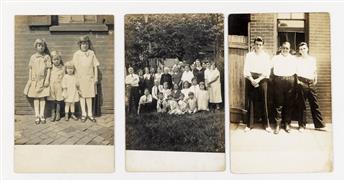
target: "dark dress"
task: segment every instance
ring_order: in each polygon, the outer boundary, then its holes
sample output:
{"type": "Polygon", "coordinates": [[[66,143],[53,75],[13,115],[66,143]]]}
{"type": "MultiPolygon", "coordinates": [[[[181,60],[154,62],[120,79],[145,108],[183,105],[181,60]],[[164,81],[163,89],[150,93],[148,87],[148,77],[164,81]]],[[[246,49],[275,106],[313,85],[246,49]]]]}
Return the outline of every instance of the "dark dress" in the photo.
{"type": "Polygon", "coordinates": [[[200,70],[196,68],[193,70],[194,77],[198,80],[197,81],[198,85],[200,82],[204,82],[205,81],[205,77],[204,74],[205,70],[206,69],[202,68],[200,70]]]}

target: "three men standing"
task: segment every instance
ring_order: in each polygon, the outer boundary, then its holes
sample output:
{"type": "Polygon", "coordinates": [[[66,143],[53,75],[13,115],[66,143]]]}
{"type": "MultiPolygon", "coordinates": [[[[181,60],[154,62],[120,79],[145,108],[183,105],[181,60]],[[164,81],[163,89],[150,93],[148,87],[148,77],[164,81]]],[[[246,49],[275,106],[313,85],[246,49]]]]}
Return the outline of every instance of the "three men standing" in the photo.
{"type": "Polygon", "coordinates": [[[247,53],[244,63],[244,69],[243,73],[246,80],[246,106],[247,114],[245,131],[249,131],[253,128],[254,120],[254,110],[256,103],[259,103],[260,110],[260,114],[264,127],[267,132],[271,132],[270,123],[268,117],[269,113],[268,106],[268,89],[272,89],[273,102],[274,106],[274,112],[276,124],[274,132],[275,134],[279,133],[281,127],[283,127],[288,134],[291,131],[290,126],[292,115],[295,112],[300,115],[298,122],[299,124],[299,131],[303,131],[306,125],[305,118],[305,102],[307,98],[311,108],[314,125],[316,129],[325,128],[316,98],[316,94],[314,86],[316,83],[316,60],[308,54],[308,49],[307,44],[303,42],[299,45],[300,57],[296,57],[290,54],[290,42],[284,42],[281,47],[281,52],[270,60],[269,55],[263,51],[264,40],[260,37],[254,38],[254,51],[247,53]],[[268,87],[268,83],[270,75],[272,69],[272,87],[268,87]]]}

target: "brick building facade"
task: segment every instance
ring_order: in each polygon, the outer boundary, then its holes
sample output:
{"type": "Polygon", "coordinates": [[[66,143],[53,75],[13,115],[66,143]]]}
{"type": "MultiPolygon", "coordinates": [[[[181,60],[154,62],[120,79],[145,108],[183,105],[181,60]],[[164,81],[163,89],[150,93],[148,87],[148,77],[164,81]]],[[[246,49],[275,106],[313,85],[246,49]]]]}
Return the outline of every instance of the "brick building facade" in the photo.
{"type": "Polygon", "coordinates": [[[15,19],[15,100],[15,114],[33,114],[33,109],[30,102],[23,93],[24,87],[28,79],[28,66],[30,57],[35,51],[33,44],[36,38],[46,39],[50,51],[56,50],[62,52],[62,57],[64,62],[72,60],[73,53],[79,49],[77,42],[80,36],[84,35],[88,35],[91,40],[97,57],[100,63],[99,85],[101,104],[101,113],[114,113],[114,32],[114,24],[113,16],[80,15],[75,15],[69,16],[65,15],[63,16],[16,16],[15,19]]]}
{"type": "MultiPolygon", "coordinates": [[[[281,14],[267,13],[262,13],[258,14],[244,14],[230,15],[229,22],[229,37],[233,40],[239,39],[238,37],[243,37],[247,40],[241,43],[247,45],[246,51],[248,52],[253,43],[253,39],[257,36],[261,36],[265,42],[265,51],[271,55],[275,55],[279,49],[280,44],[285,41],[290,41],[292,49],[296,50],[298,43],[305,40],[309,45],[309,51],[312,56],[316,57],[318,78],[317,88],[319,100],[319,104],[323,117],[326,122],[332,122],[331,97],[331,69],[330,18],[328,13],[287,13],[281,14]],[[235,29],[241,29],[241,25],[243,29],[247,29],[247,32],[239,32],[235,29]],[[231,25],[235,23],[236,25],[231,25]]],[[[237,42],[229,42],[229,57],[233,57],[235,52],[238,48],[232,48],[231,45],[233,45],[237,42]]],[[[310,111],[308,110],[307,122],[311,122],[311,118],[310,111]]],[[[244,57],[234,61],[243,62],[244,57]]],[[[231,64],[234,64],[230,58],[230,72],[232,69],[231,64]]],[[[237,76],[243,79],[239,81],[245,82],[243,76],[237,76]]],[[[229,97],[238,96],[235,92],[229,97]]],[[[239,103],[233,103],[242,106],[245,104],[239,103]]],[[[244,86],[245,83],[238,85],[238,87],[244,86]]],[[[232,71],[234,72],[242,72],[240,71],[232,71]]],[[[231,76],[236,76],[231,73],[231,76]]]]}

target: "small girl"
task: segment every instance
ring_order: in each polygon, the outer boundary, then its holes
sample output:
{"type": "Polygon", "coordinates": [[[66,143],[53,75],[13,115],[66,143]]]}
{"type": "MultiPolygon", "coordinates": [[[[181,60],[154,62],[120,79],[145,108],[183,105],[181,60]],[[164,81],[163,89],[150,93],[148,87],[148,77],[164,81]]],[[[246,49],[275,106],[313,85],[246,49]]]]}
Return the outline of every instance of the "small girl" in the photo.
{"type": "Polygon", "coordinates": [[[196,78],[194,77],[192,80],[192,84],[189,89],[189,91],[194,93],[194,97],[197,98],[198,97],[199,87],[198,83],[196,78]]]}
{"type": "Polygon", "coordinates": [[[42,123],[43,124],[47,122],[44,117],[45,103],[45,97],[48,97],[50,93],[49,82],[50,84],[50,74],[52,65],[49,50],[45,41],[41,39],[36,39],[34,43],[34,47],[37,52],[31,56],[29,63],[29,79],[26,85],[24,90],[24,94],[28,96],[29,98],[33,98],[35,115],[36,118],[35,123],[38,124],[42,123]]]}
{"type": "Polygon", "coordinates": [[[157,71],[154,75],[154,81],[156,81],[160,82],[162,74],[162,70],[158,65],[157,70],[157,71]]]}
{"type": "Polygon", "coordinates": [[[179,99],[181,92],[180,88],[179,90],[179,85],[175,83],[173,85],[173,89],[171,93],[174,99],[177,100],[179,99]]]}
{"type": "Polygon", "coordinates": [[[185,97],[183,93],[181,93],[178,101],[178,104],[181,111],[181,114],[183,114],[187,112],[188,110],[188,106],[185,100],[185,97]]]}
{"type": "Polygon", "coordinates": [[[144,82],[144,87],[148,89],[149,90],[151,90],[153,86],[154,82],[154,78],[151,73],[149,67],[145,67],[144,70],[144,76],[143,74],[144,82]]]}
{"type": "Polygon", "coordinates": [[[164,82],[163,85],[163,89],[160,91],[163,93],[164,99],[167,99],[168,97],[171,93],[171,89],[169,89],[169,83],[168,82],[164,82]]]}
{"type": "Polygon", "coordinates": [[[161,85],[159,85],[159,81],[156,80],[154,83],[154,85],[151,90],[151,94],[153,99],[152,102],[152,106],[154,110],[156,107],[157,102],[158,98],[158,93],[161,92],[161,85]]]}
{"type": "Polygon", "coordinates": [[[65,72],[65,71],[61,55],[61,52],[56,51],[52,51],[51,54],[52,61],[53,65],[51,72],[50,81],[50,96],[46,99],[51,102],[52,107],[51,112],[51,122],[58,121],[60,120],[60,110],[62,101],[64,100],[62,94],[63,91],[62,86],[62,80],[64,76],[65,72]]]}
{"type": "Polygon", "coordinates": [[[192,114],[197,112],[198,111],[197,100],[195,97],[193,92],[189,92],[187,101],[188,109],[188,113],[192,114]]]}
{"type": "Polygon", "coordinates": [[[80,50],[76,51],[73,56],[73,63],[75,67],[75,74],[80,87],[79,86],[80,92],[80,104],[82,113],[81,122],[85,122],[87,118],[92,122],[96,122],[96,120],[93,116],[93,109],[92,98],[94,98],[96,94],[96,86],[98,79],[98,70],[99,62],[93,50],[92,44],[88,36],[82,36],[78,42],[80,50]],[[85,112],[87,107],[87,113],[85,112]]]}
{"type": "Polygon", "coordinates": [[[188,81],[185,81],[183,84],[183,90],[182,88],[181,93],[185,95],[184,98],[184,102],[188,97],[188,95],[190,91],[189,87],[190,89],[190,85],[188,81]]]}
{"type": "Polygon", "coordinates": [[[72,62],[67,62],[65,66],[66,72],[66,73],[62,80],[63,95],[65,104],[65,121],[68,121],[69,119],[69,114],[71,114],[71,116],[70,117],[75,120],[77,120],[77,118],[75,115],[75,102],[77,102],[79,101],[79,97],[78,84],[77,79],[75,75],[75,68],[72,62]]]}
{"type": "Polygon", "coordinates": [[[199,85],[198,97],[197,98],[198,111],[204,110],[205,111],[209,111],[208,105],[209,99],[209,95],[204,82],[200,82],[199,85]]]}

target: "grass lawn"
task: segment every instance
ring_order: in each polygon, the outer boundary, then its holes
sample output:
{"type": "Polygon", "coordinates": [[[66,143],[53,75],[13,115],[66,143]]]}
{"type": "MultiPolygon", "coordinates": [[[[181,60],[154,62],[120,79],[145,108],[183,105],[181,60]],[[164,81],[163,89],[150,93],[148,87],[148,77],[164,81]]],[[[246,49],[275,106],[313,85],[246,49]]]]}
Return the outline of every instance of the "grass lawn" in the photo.
{"type": "Polygon", "coordinates": [[[194,114],[176,115],[171,115],[163,113],[153,113],[143,114],[139,116],[137,115],[128,115],[126,119],[126,149],[131,150],[183,151],[194,152],[225,152],[225,125],[225,118],[223,110],[222,112],[213,113],[207,112],[202,112],[194,114]]]}

